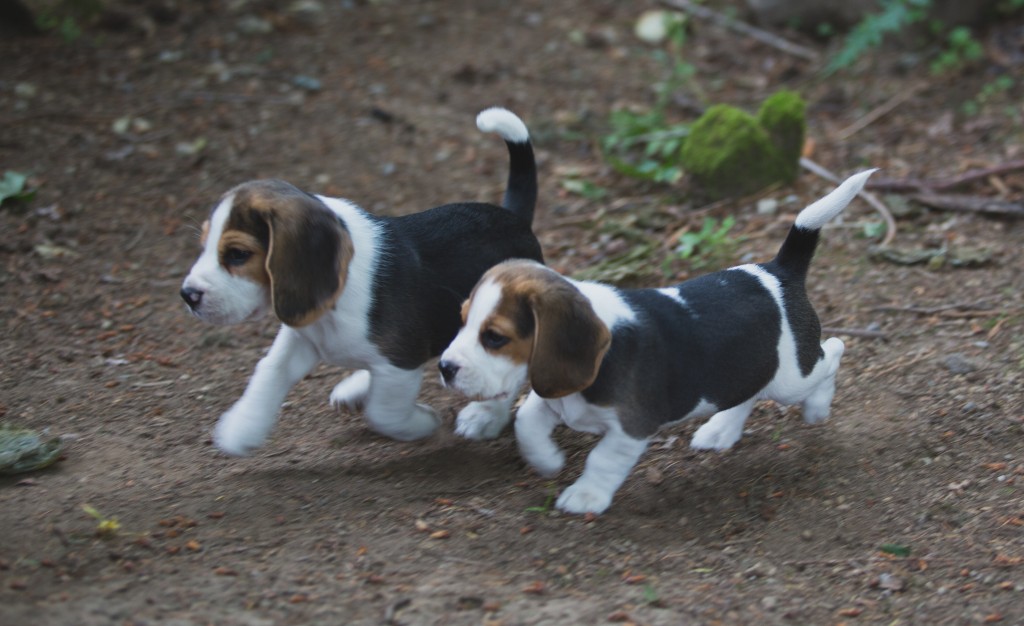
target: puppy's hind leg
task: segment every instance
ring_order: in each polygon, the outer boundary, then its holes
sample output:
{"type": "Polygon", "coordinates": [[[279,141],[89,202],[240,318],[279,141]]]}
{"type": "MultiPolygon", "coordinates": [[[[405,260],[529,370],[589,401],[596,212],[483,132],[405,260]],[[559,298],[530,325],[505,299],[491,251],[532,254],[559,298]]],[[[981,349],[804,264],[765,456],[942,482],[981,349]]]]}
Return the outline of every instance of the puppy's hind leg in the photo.
{"type": "Polygon", "coordinates": [[[827,419],[830,413],[830,407],[835,391],[835,381],[841,358],[844,352],[844,344],[840,339],[832,337],[823,343],[824,358],[816,366],[811,376],[820,376],[820,380],[803,402],[802,406],[805,422],[811,424],[818,423],[827,419]]]}
{"type": "Polygon", "coordinates": [[[503,399],[471,402],[459,412],[456,421],[455,433],[471,440],[483,440],[496,438],[504,429],[511,419],[511,407],[513,400],[512,396],[503,399]]]}
{"type": "Polygon", "coordinates": [[[371,373],[367,370],[360,370],[353,373],[338,383],[331,392],[329,400],[330,405],[336,409],[347,408],[351,410],[360,410],[364,405],[370,389],[371,373]]]}
{"type": "Polygon", "coordinates": [[[691,448],[698,449],[708,449],[723,451],[730,448],[741,438],[745,422],[749,416],[757,398],[752,398],[747,401],[732,408],[719,412],[714,415],[696,431],[691,441],[691,448]]]}
{"type": "Polygon", "coordinates": [[[556,501],[557,508],[570,513],[580,514],[589,513],[600,514],[610,506],[613,496],[628,476],[648,445],[648,439],[634,439],[617,428],[608,432],[588,455],[583,474],[575,483],[564,490],[556,501]]]}
{"type": "Polygon", "coordinates": [[[532,391],[517,413],[514,426],[518,445],[522,455],[530,466],[543,476],[548,477],[556,475],[564,467],[565,458],[564,454],[551,438],[552,431],[561,421],[559,417],[540,396],[532,391]]]}
{"type": "Polygon", "coordinates": [[[432,408],[415,403],[423,377],[423,368],[405,370],[388,364],[371,368],[369,388],[365,403],[365,413],[368,424],[376,432],[400,441],[410,441],[426,437],[433,433],[440,424],[440,419],[432,408]]]}

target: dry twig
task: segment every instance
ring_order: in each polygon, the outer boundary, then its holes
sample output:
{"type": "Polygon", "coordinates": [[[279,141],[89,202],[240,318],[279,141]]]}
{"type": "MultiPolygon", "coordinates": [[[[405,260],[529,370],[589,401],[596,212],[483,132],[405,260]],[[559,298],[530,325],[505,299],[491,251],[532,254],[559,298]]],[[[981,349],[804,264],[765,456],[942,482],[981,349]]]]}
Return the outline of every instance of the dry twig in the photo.
{"type": "Polygon", "coordinates": [[[929,83],[921,82],[911,88],[898,93],[881,105],[875,108],[859,119],[837,133],[835,138],[840,141],[844,140],[876,121],[919,93],[929,83]]]}
{"type": "Polygon", "coordinates": [[[884,339],[888,338],[888,332],[863,329],[836,327],[821,327],[822,334],[834,335],[839,334],[854,337],[877,339],[884,339]]]}
{"type": "Polygon", "coordinates": [[[1024,160],[1016,160],[988,168],[971,170],[955,178],[946,180],[894,179],[887,179],[881,178],[867,181],[866,187],[873,190],[882,191],[899,192],[928,191],[935,192],[946,191],[994,176],[1010,173],[1024,169],[1024,160]]]}
{"type": "Polygon", "coordinates": [[[939,194],[928,191],[914,194],[909,197],[921,204],[938,209],[954,211],[984,213],[1002,215],[1010,217],[1024,217],[1024,203],[1000,200],[988,197],[959,194],[939,194]]]}
{"type": "Polygon", "coordinates": [[[661,3],[667,6],[690,14],[751,38],[763,44],[768,45],[788,54],[814,62],[819,59],[818,51],[796,44],[764,30],[752,26],[739,20],[694,3],[689,0],[660,0],[661,3]]]}

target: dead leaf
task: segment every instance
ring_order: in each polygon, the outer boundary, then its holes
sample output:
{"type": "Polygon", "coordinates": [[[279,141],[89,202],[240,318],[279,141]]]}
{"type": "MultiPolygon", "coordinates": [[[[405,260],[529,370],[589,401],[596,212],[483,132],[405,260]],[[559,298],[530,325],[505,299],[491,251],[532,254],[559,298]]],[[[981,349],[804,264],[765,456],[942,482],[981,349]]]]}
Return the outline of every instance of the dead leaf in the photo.
{"type": "Polygon", "coordinates": [[[994,559],[994,564],[1003,567],[1014,567],[1020,565],[1022,562],[1022,557],[1016,556],[1012,557],[999,553],[994,559]]]}
{"type": "Polygon", "coordinates": [[[544,583],[540,581],[534,581],[522,589],[522,592],[527,594],[540,595],[546,593],[546,587],[544,583]]]}
{"type": "Polygon", "coordinates": [[[440,539],[449,539],[450,535],[449,531],[442,529],[431,533],[430,536],[431,539],[439,540],[440,539]]]}

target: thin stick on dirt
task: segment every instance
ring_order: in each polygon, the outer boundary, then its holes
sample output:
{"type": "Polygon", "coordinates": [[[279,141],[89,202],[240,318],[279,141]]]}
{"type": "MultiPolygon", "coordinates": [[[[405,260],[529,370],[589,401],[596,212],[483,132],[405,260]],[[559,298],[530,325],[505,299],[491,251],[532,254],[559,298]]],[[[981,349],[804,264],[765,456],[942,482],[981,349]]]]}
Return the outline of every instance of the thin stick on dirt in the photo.
{"type": "Polygon", "coordinates": [[[1010,173],[1024,169],[1024,160],[1016,160],[988,168],[971,170],[955,178],[944,180],[898,179],[890,179],[880,178],[876,180],[869,180],[864,187],[874,190],[896,192],[921,191],[946,191],[994,176],[1010,173]]]}
{"type": "MultiPolygon", "coordinates": [[[[895,220],[888,208],[875,196],[869,192],[863,191],[857,193],[880,214],[886,225],[886,233],[879,245],[884,248],[889,245],[895,237],[897,228],[895,220]]],[[[834,183],[842,182],[838,176],[816,163],[807,158],[803,157],[800,160],[800,165],[804,168],[818,176],[834,183]]]]}
{"type": "Polygon", "coordinates": [[[857,337],[875,339],[884,339],[888,338],[888,334],[882,331],[877,331],[865,329],[834,327],[822,327],[820,331],[824,334],[836,335],[837,334],[847,335],[853,337],[857,337]]]}
{"type": "Polygon", "coordinates": [[[661,4],[679,10],[741,34],[786,53],[813,62],[818,61],[820,55],[817,51],[791,42],[769,32],[752,26],[737,19],[727,16],[703,6],[695,4],[689,0],[660,0],[661,4]]]}
{"type": "Polygon", "coordinates": [[[844,140],[871,124],[892,111],[921,91],[929,83],[921,82],[909,89],[901,91],[879,106],[873,109],[865,115],[836,134],[835,138],[840,141],[844,140]]]}
{"type": "Polygon", "coordinates": [[[937,209],[951,211],[982,213],[1015,217],[1024,217],[1024,203],[1006,201],[980,196],[974,196],[959,194],[940,194],[928,192],[923,192],[909,196],[915,201],[926,206],[937,209]]]}
{"type": "Polygon", "coordinates": [[[902,312],[926,315],[932,315],[952,310],[959,310],[976,309],[980,303],[976,302],[972,303],[957,303],[941,305],[930,307],[900,306],[888,305],[874,307],[870,310],[877,312],[902,312]]]}

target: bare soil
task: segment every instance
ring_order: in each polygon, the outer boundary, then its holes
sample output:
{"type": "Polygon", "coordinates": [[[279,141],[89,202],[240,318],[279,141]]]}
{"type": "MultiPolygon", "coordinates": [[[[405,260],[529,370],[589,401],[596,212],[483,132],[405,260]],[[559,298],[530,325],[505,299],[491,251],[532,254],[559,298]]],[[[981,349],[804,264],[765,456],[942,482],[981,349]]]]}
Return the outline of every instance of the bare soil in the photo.
{"type": "MultiPolygon", "coordinates": [[[[1024,623],[1024,367],[1022,221],[915,207],[900,213],[895,248],[981,251],[982,266],[900,265],[873,255],[863,227],[879,218],[859,201],[827,232],[811,275],[811,294],[827,327],[851,329],[832,420],[811,428],[793,411],[762,405],[739,445],[724,454],[694,452],[687,448],[695,423],[664,432],[623,487],[608,514],[591,520],[550,511],[552,496],[577,477],[592,438],[562,432],[570,464],[556,480],[539,479],[520,460],[511,432],[490,443],[459,440],[450,425],[463,402],[429,381],[422,396],[449,420],[438,436],[416,444],[392,442],[370,433],[357,414],[335,414],[326,397],[344,371],[322,367],[292,391],[273,439],[249,459],[228,458],[211,446],[210,428],[237,397],[275,332],[274,322],[211,328],[189,317],[177,293],[197,251],[197,227],[222,192],[245,179],[278,176],[311,191],[344,196],[380,214],[404,214],[452,200],[498,200],[507,160],[501,141],[476,131],[473,116],[488,105],[507,105],[529,122],[538,153],[542,188],[536,228],[552,266],[573,273],[637,243],[622,234],[639,231],[656,246],[645,281],[654,284],[681,228],[699,228],[705,216],[735,216],[743,240],[726,263],[771,257],[799,207],[831,188],[806,172],[795,185],[761,194],[780,202],[776,214],[757,213],[755,197],[703,207],[685,185],[653,186],[624,179],[604,165],[596,145],[616,107],[649,107],[662,69],[631,29],[645,1],[329,2],[311,22],[268,3],[166,3],[173,11],[146,11],[136,2],[70,44],[54,36],[0,40],[0,165],[33,174],[38,193],[32,201],[0,207],[0,420],[66,437],[65,459],[46,471],[0,478],[0,624],[682,624],[919,624],[1024,623]],[[568,177],[582,177],[610,192],[597,200],[574,196],[561,186],[568,177]],[[121,525],[103,537],[84,504],[121,525]],[[261,34],[242,22],[260,16],[273,30],[261,34]]],[[[848,73],[822,78],[813,65],[697,21],[688,48],[705,100],[751,107],[780,86],[796,89],[808,99],[812,158],[842,175],[876,165],[885,177],[941,179],[1023,158],[1021,22],[997,23],[986,36],[986,57],[961,71],[933,78],[906,50],[877,55],[848,73]],[[871,124],[842,139],[841,131],[901,93],[908,96],[871,124]],[[966,114],[963,108],[1000,74],[1016,80],[966,114]]],[[[1024,175],[1012,173],[975,181],[958,192],[1021,201],[1024,175]]],[[[681,104],[672,115],[694,119],[681,104]]]]}

